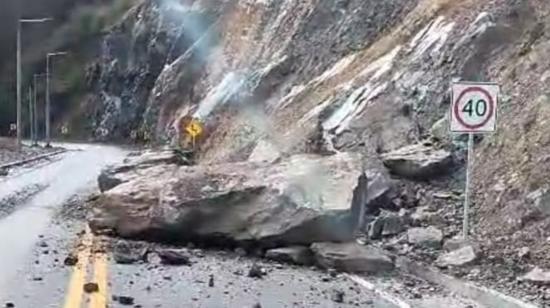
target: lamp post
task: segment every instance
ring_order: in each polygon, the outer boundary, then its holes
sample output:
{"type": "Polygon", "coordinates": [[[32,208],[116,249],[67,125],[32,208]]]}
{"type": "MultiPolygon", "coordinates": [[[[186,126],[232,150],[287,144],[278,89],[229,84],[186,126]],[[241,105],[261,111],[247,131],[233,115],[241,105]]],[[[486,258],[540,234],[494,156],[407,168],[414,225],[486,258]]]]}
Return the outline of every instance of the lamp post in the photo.
{"type": "Polygon", "coordinates": [[[45,113],[46,131],[46,147],[51,147],[50,142],[51,141],[50,128],[51,115],[50,106],[51,102],[50,93],[51,92],[50,87],[50,58],[67,55],[67,52],[54,52],[47,54],[46,69],[46,109],[45,113]]]}
{"type": "Polygon", "coordinates": [[[33,83],[34,94],[33,95],[32,117],[31,131],[33,137],[32,142],[33,140],[33,146],[37,146],[38,144],[38,118],[37,107],[38,93],[37,95],[38,89],[38,78],[46,76],[46,74],[34,74],[33,83]]]}
{"type": "Polygon", "coordinates": [[[52,20],[52,18],[43,18],[41,19],[19,19],[17,26],[17,76],[17,122],[17,146],[19,150],[21,147],[22,134],[21,125],[21,108],[22,100],[21,85],[22,81],[21,54],[21,50],[22,46],[21,42],[22,30],[22,25],[26,23],[42,23],[47,22],[52,20]]]}

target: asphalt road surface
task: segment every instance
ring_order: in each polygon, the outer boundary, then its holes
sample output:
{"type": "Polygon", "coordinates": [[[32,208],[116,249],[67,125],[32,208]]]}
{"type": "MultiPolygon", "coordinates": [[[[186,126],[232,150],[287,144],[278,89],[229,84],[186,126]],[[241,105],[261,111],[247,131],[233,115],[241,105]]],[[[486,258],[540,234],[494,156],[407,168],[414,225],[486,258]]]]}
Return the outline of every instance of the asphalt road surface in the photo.
{"type": "MultiPolygon", "coordinates": [[[[205,251],[198,249],[189,249],[192,264],[188,266],[167,266],[158,264],[153,261],[127,265],[116,264],[109,251],[98,248],[105,239],[93,236],[85,227],[84,221],[64,214],[74,198],[84,199],[97,189],[96,179],[101,169],[107,165],[122,161],[126,151],[107,146],[63,144],[69,151],[49,162],[18,170],[7,178],[0,179],[0,208],[7,207],[11,210],[0,216],[0,307],[44,308],[49,307],[76,308],[135,307],[166,307],[170,308],[193,307],[356,307],[396,308],[417,307],[470,307],[462,301],[443,297],[443,303],[435,296],[433,304],[410,306],[343,274],[333,275],[311,268],[302,268],[243,257],[228,251],[205,251]],[[267,272],[262,278],[251,278],[246,274],[255,262],[267,272]],[[65,266],[64,260],[70,252],[76,252],[79,262],[74,266],[65,266]],[[97,285],[98,291],[90,293],[84,292],[84,285],[91,282],[97,285]],[[28,194],[28,187],[33,187],[28,194]]],[[[390,287],[396,285],[389,279],[390,287]]]]}

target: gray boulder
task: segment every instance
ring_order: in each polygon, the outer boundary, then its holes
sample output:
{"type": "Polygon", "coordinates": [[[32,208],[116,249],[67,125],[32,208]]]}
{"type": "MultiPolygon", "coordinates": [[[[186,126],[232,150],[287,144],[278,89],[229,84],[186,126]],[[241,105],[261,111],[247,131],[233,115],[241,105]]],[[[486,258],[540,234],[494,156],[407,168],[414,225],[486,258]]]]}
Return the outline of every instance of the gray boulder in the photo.
{"type": "Polygon", "coordinates": [[[470,265],[475,262],[479,258],[473,246],[466,246],[456,250],[445,253],[439,256],[439,257],[436,261],[436,265],[439,267],[446,267],[453,266],[457,267],[470,265]]]}
{"type": "Polygon", "coordinates": [[[521,281],[523,281],[535,284],[542,285],[550,285],[550,271],[547,271],[542,269],[538,267],[536,267],[528,273],[518,279],[521,281]]]}
{"type": "Polygon", "coordinates": [[[93,203],[93,214],[89,225],[95,230],[108,229],[124,237],[147,238],[153,240],[170,238],[182,241],[191,240],[202,240],[228,242],[257,242],[265,247],[303,245],[324,241],[347,241],[353,238],[353,233],[357,226],[358,217],[352,215],[352,209],[360,206],[362,199],[355,197],[368,189],[357,181],[361,174],[361,160],[358,154],[341,153],[333,156],[299,155],[290,157],[275,164],[246,162],[211,165],[185,166],[166,165],[170,167],[157,169],[142,176],[137,176],[103,193],[93,203]]]}
{"type": "Polygon", "coordinates": [[[421,144],[408,146],[386,154],[382,155],[384,165],[395,175],[407,178],[420,179],[426,179],[443,174],[447,173],[452,165],[453,161],[451,153],[445,150],[437,150],[431,147],[421,144]]]}
{"type": "Polygon", "coordinates": [[[288,247],[272,249],[268,250],[265,255],[265,258],[281,262],[297,264],[298,265],[311,265],[313,262],[313,256],[311,251],[309,247],[303,246],[291,246],[293,247],[288,247]]]}
{"type": "Polygon", "coordinates": [[[443,237],[442,231],[434,227],[430,227],[424,228],[412,228],[407,231],[407,237],[409,244],[410,244],[427,248],[433,248],[437,249],[441,248],[443,237]]]}
{"type": "Polygon", "coordinates": [[[167,171],[167,169],[175,169],[177,165],[187,165],[188,161],[182,156],[171,150],[161,151],[153,151],[150,150],[146,151],[133,153],[124,160],[123,164],[116,166],[110,166],[102,171],[98,178],[98,184],[101,192],[104,192],[124,183],[141,176],[154,176],[167,171]]]}
{"type": "Polygon", "coordinates": [[[316,261],[321,267],[329,269],[336,269],[342,271],[353,273],[365,273],[374,274],[389,271],[394,269],[394,262],[392,258],[379,249],[371,246],[364,246],[354,243],[316,243],[311,246],[316,261]]]}
{"type": "Polygon", "coordinates": [[[443,247],[445,251],[450,252],[458,250],[467,246],[469,246],[469,242],[462,237],[461,236],[457,236],[449,239],[445,241],[443,247]]]}

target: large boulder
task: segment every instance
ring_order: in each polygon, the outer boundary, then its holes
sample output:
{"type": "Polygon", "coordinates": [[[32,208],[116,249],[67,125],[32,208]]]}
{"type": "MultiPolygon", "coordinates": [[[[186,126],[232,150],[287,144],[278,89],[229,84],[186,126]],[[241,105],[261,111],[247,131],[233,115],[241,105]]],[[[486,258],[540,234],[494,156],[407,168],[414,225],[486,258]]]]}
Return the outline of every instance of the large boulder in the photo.
{"type": "Polygon", "coordinates": [[[266,247],[295,245],[308,245],[315,242],[330,241],[346,241],[351,239],[359,218],[351,214],[359,211],[351,209],[361,207],[363,199],[356,196],[365,194],[366,186],[357,180],[361,177],[361,157],[355,154],[341,153],[333,156],[297,155],[276,163],[247,162],[207,165],[173,167],[157,173],[136,177],[105,192],[94,201],[94,212],[90,225],[95,230],[107,228],[124,237],[135,237],[156,240],[203,240],[217,243],[240,242],[256,242],[266,247]]]}
{"type": "Polygon", "coordinates": [[[354,243],[315,243],[310,247],[313,252],[317,263],[324,268],[333,269],[354,273],[367,273],[374,274],[392,270],[394,269],[394,262],[392,258],[377,248],[369,246],[364,246],[354,243]]]}
{"type": "Polygon", "coordinates": [[[447,173],[452,165],[453,161],[452,154],[445,150],[438,150],[423,144],[414,144],[382,155],[383,163],[391,172],[391,173],[402,177],[416,179],[426,179],[435,176],[447,173]]]}
{"type": "Polygon", "coordinates": [[[121,165],[108,167],[102,171],[98,178],[98,184],[101,192],[104,192],[124,183],[141,176],[153,176],[164,173],[169,169],[175,169],[179,165],[185,165],[189,164],[188,160],[183,156],[172,150],[158,151],[147,150],[142,152],[134,152],[127,157],[121,165]]]}

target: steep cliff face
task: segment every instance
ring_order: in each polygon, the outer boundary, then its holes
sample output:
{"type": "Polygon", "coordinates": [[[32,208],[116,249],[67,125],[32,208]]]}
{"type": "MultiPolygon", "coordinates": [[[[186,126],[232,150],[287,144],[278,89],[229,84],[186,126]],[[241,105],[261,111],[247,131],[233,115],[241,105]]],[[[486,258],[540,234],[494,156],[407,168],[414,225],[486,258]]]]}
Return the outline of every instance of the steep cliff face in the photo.
{"type": "MultiPolygon", "coordinates": [[[[363,152],[369,164],[380,164],[380,154],[435,137],[439,147],[454,151],[459,167],[463,159],[463,143],[460,136],[449,136],[445,118],[450,102],[449,85],[454,80],[495,81],[501,83],[503,92],[498,133],[484,137],[477,154],[475,178],[477,222],[475,233],[485,238],[495,239],[514,234],[514,240],[528,239],[533,243],[547,236],[549,222],[546,196],[550,185],[546,178],[548,138],[546,120],[548,100],[544,90],[549,84],[548,36],[545,31],[550,5],[542,0],[516,1],[494,0],[490,1],[410,0],[383,1],[373,0],[192,1],[150,0],[139,5],[106,37],[102,59],[92,67],[91,82],[95,86],[94,98],[96,135],[126,138],[135,130],[139,139],[185,142],[186,133],[179,125],[181,119],[195,118],[205,126],[205,133],[195,145],[200,162],[213,162],[276,158],[277,153],[355,151],[363,152]]],[[[545,261],[541,254],[547,247],[542,245],[535,254],[545,261]]],[[[462,170],[453,174],[460,180],[462,170]]]]}

